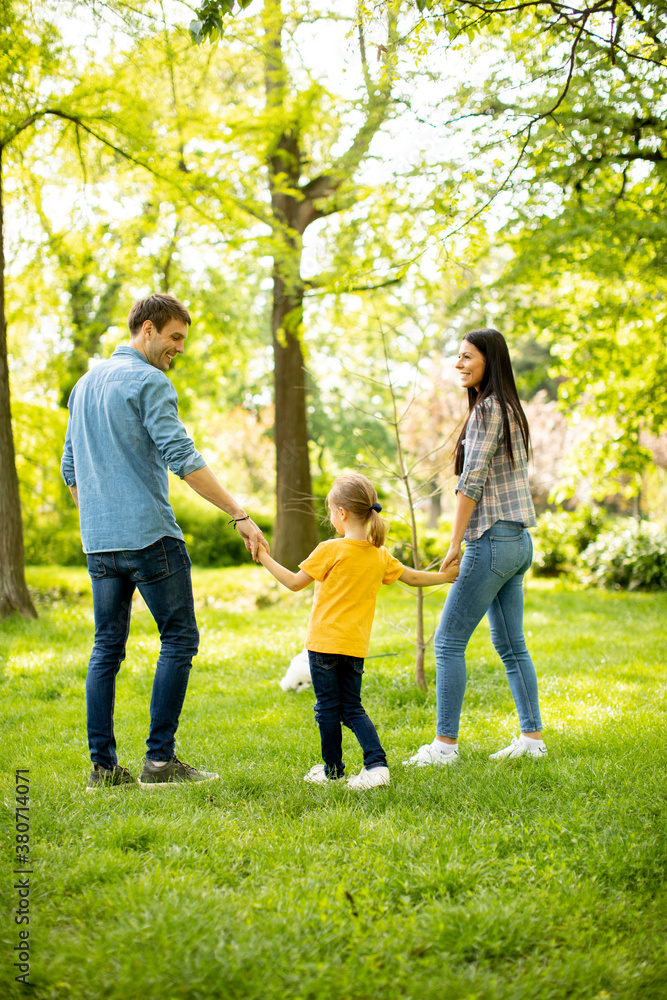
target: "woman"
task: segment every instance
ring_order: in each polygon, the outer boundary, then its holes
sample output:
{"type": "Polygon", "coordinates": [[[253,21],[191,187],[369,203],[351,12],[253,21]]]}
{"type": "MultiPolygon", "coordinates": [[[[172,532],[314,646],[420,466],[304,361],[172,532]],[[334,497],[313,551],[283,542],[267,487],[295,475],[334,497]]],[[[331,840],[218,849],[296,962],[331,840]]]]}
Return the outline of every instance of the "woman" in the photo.
{"type": "Polygon", "coordinates": [[[437,667],[437,724],[434,742],[423,746],[405,764],[448,764],[457,763],[459,722],[466,684],[465,652],[469,639],[484,615],[488,615],[493,645],[503,661],[522,731],[508,746],[490,756],[495,759],[545,755],[547,751],[542,738],[536,673],[525,643],[523,628],[523,578],[532,561],[532,543],[527,527],[537,524],[526,472],[530,430],[517,393],[507,345],[502,335],[492,328],[470,332],[462,342],[456,368],[468,393],[469,412],[455,448],[455,470],[458,476],[456,510],[450,545],[441,570],[460,562],[458,578],[449,591],[434,641],[437,667]],[[462,557],[461,545],[465,537],[466,547],[462,557]]]}

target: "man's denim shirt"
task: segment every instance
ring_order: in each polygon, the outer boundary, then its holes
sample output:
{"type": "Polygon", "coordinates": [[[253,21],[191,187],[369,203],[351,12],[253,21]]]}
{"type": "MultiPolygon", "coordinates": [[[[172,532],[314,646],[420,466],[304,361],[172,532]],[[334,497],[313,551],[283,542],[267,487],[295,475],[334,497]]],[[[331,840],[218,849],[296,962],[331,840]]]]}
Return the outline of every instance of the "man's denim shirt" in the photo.
{"type": "Polygon", "coordinates": [[[168,499],[168,468],[181,478],[206,465],[178,417],[178,395],[164,372],[150,365],[141,353],[128,346],[117,347],[110,359],[95,366],[76,383],[69,400],[69,418],[60,472],[67,485],[77,487],[83,549],[85,553],[143,549],[165,535],[183,539],[168,499]]]}

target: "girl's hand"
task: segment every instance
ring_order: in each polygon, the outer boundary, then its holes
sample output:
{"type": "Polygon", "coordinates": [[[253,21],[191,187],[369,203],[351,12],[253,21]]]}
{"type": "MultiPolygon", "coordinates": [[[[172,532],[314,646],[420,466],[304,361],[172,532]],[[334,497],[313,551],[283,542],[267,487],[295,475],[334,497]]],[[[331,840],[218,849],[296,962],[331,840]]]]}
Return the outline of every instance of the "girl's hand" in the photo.
{"type": "Polygon", "coordinates": [[[252,557],[255,562],[259,562],[259,552],[264,551],[269,552],[269,546],[260,529],[251,519],[236,522],[236,527],[244,542],[247,551],[251,553],[252,557]]]}
{"type": "Polygon", "coordinates": [[[456,545],[452,542],[440,568],[440,572],[444,572],[449,567],[453,564],[460,564],[462,557],[462,553],[461,542],[456,545]]]}

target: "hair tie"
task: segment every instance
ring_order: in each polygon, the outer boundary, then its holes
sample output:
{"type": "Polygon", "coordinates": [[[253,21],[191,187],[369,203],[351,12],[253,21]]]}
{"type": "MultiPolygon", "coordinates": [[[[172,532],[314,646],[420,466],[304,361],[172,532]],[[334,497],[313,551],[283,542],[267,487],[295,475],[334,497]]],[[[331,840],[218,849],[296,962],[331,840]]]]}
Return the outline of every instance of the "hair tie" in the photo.
{"type": "Polygon", "coordinates": [[[371,506],[370,509],[378,513],[382,512],[382,507],[378,502],[374,502],[371,506]]]}

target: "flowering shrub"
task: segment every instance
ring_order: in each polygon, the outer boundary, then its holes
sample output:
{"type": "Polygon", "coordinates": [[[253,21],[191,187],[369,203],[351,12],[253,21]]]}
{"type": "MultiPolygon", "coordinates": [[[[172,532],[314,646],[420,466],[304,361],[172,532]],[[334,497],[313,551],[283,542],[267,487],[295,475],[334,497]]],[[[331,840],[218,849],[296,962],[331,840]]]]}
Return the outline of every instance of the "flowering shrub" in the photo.
{"type": "Polygon", "coordinates": [[[565,572],[575,567],[581,554],[609,523],[603,511],[595,507],[583,506],[572,512],[558,511],[560,512],[547,511],[539,517],[534,534],[535,549],[533,571],[537,575],[550,576],[565,572]]]}
{"type": "Polygon", "coordinates": [[[643,590],[667,589],[667,531],[652,523],[633,521],[600,534],[584,551],[581,556],[580,578],[584,584],[612,587],[616,589],[643,590]]]}

